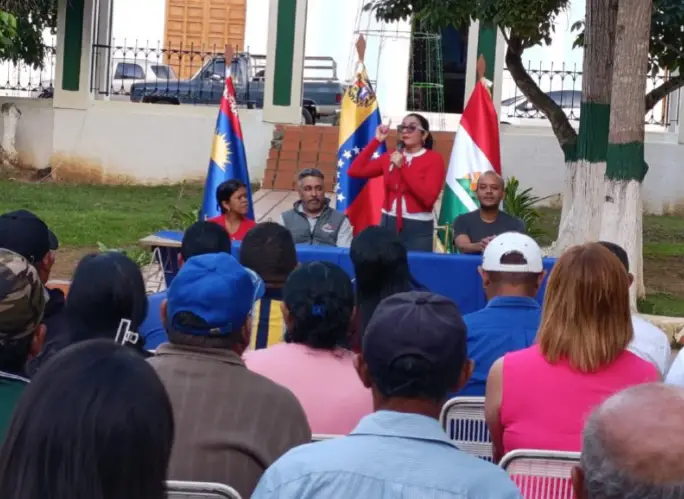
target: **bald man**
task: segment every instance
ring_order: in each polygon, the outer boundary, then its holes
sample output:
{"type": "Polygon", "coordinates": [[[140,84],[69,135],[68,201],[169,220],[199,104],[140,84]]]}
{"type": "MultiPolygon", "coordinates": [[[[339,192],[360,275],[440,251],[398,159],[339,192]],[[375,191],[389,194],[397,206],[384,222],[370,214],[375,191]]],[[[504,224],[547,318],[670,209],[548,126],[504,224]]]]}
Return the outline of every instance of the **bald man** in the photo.
{"type": "Polygon", "coordinates": [[[463,253],[481,255],[489,242],[496,236],[506,232],[514,232],[525,233],[525,225],[523,221],[500,210],[500,205],[504,195],[504,180],[495,171],[489,171],[482,174],[478,179],[475,193],[480,205],[478,210],[458,216],[453,223],[453,233],[455,246],[463,253]]]}
{"type": "Polygon", "coordinates": [[[684,436],[682,421],[684,413],[684,389],[664,384],[646,384],[633,387],[615,395],[603,403],[589,418],[584,429],[581,462],[573,471],[573,484],[577,499],[671,499],[684,498],[684,436]]]}

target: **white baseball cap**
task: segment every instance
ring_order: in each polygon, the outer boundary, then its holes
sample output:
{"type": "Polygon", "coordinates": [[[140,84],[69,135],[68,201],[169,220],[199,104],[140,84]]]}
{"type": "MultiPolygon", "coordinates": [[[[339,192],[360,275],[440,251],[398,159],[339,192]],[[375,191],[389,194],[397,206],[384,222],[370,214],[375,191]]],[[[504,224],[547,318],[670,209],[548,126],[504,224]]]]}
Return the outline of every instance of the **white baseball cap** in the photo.
{"type": "Polygon", "coordinates": [[[494,238],[487,246],[484,250],[482,268],[485,271],[498,272],[510,272],[539,273],[543,272],[542,252],[536,241],[527,235],[515,232],[506,232],[494,238]],[[528,263],[524,264],[509,264],[501,263],[502,256],[510,253],[520,253],[528,263]]]}

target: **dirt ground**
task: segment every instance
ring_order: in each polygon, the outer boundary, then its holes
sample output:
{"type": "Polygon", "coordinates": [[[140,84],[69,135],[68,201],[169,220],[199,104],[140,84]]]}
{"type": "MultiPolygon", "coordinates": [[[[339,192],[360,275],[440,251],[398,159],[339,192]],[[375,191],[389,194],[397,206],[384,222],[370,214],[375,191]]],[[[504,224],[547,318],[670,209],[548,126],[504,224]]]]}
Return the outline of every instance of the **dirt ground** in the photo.
{"type": "Polygon", "coordinates": [[[82,247],[76,248],[70,248],[60,248],[57,252],[56,261],[51,274],[51,279],[62,280],[70,280],[77,264],[84,255],[98,251],[97,247],[87,248],[82,247]]]}
{"type": "Polygon", "coordinates": [[[647,292],[656,292],[667,293],[679,296],[684,296],[684,259],[680,256],[674,256],[668,257],[664,256],[660,256],[656,258],[644,257],[644,279],[647,292]]]}

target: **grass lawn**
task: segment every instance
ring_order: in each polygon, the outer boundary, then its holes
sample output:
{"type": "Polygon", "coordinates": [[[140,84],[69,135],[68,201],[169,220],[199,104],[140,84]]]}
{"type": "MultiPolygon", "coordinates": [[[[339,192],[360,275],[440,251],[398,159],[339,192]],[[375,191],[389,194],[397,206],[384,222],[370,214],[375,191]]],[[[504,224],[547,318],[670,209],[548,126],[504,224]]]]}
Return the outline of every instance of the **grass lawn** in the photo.
{"type": "MultiPolygon", "coordinates": [[[[36,184],[0,180],[0,213],[21,208],[29,209],[42,217],[59,237],[61,246],[54,274],[56,278],[69,278],[75,264],[85,253],[97,251],[98,242],[110,248],[137,249],[137,240],[161,229],[179,229],[188,224],[188,217],[201,203],[202,187],[195,185],[148,187],[138,186],[107,186],[67,185],[50,183],[36,184]]],[[[648,216],[644,220],[644,251],[645,279],[648,297],[640,303],[640,310],[645,313],[684,317],[684,217],[648,216]]],[[[556,238],[560,214],[558,210],[542,209],[541,229],[543,233],[539,243],[548,244],[556,238]]]]}
{"type": "MultiPolygon", "coordinates": [[[[649,314],[684,317],[684,218],[673,216],[644,216],[644,276],[647,295],[645,299],[640,301],[638,305],[640,312],[649,314]]],[[[556,238],[560,219],[560,210],[542,208],[540,212],[542,216],[540,225],[544,235],[539,238],[540,244],[549,244],[556,238]]]]}

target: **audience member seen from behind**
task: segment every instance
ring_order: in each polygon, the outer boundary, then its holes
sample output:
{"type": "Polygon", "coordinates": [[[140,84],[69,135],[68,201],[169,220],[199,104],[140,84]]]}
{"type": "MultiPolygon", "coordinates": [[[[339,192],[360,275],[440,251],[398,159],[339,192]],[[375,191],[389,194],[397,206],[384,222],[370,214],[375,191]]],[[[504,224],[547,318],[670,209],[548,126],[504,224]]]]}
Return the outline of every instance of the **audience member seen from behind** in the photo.
{"type": "Polygon", "coordinates": [[[684,392],[681,388],[658,384],[646,384],[630,388],[613,396],[606,401],[590,416],[584,429],[580,465],[573,470],[573,480],[576,499],[671,499],[684,497],[684,460],[680,457],[683,444],[681,428],[681,416],[684,412],[684,392]]]}
{"type": "Polygon", "coordinates": [[[350,251],[350,257],[354,267],[357,310],[352,343],[353,348],[358,351],[360,347],[362,335],[376,308],[383,299],[395,294],[422,288],[411,275],[409,268],[407,251],[395,232],[387,228],[376,226],[370,226],[362,231],[353,241],[350,251]]]}
{"type": "Polygon", "coordinates": [[[495,459],[499,459],[506,453],[516,449],[538,449],[568,451],[580,451],[582,426],[591,410],[613,394],[630,386],[660,380],[656,367],[626,349],[633,337],[629,296],[629,277],[619,260],[608,250],[596,242],[570,248],[556,261],[547,283],[541,321],[536,344],[529,348],[506,354],[494,363],[487,381],[485,406],[486,420],[491,432],[495,459]]]}
{"type": "Polygon", "coordinates": [[[397,129],[400,140],[395,151],[379,154],[377,150],[386,140],[390,132],[389,126],[381,125],[377,128],[375,136],[354,160],[348,170],[349,177],[366,179],[370,178],[383,177],[384,198],[380,225],[398,233],[407,250],[429,252],[433,251],[434,227],[434,207],[444,187],[446,172],[443,157],[433,149],[433,140],[428,120],[420,114],[411,113],[404,117],[397,129]]]}
{"type": "Polygon", "coordinates": [[[330,207],[330,200],[325,196],[324,175],[320,170],[313,168],[307,168],[300,172],[297,179],[298,191],[300,199],[295,203],[292,209],[282,213],[280,223],[290,231],[296,244],[303,244],[338,247],[349,247],[353,237],[353,227],[345,214],[330,207]]]}
{"type": "MultiPolygon", "coordinates": [[[[178,268],[180,269],[185,261],[194,256],[215,253],[231,253],[231,241],[227,232],[217,224],[204,221],[193,223],[184,233],[178,258],[178,268]]],[[[161,315],[160,308],[167,295],[167,289],[158,293],[153,294],[148,297],[148,310],[146,318],[140,327],[139,333],[143,336],[146,350],[154,350],[168,341],[161,315]]]]}
{"type": "MultiPolygon", "coordinates": [[[[652,362],[658,369],[663,377],[668,370],[671,356],[671,348],[669,339],[665,333],[646,320],[633,313],[631,317],[634,333],[634,337],[628,348],[632,352],[645,360],[652,362]]],[[[629,275],[629,282],[630,288],[633,283],[634,277],[629,271],[629,260],[626,251],[618,245],[610,242],[600,242],[600,244],[612,252],[620,261],[629,275]]],[[[684,382],[684,365],[681,374],[684,382]]]]}
{"type": "MultiPolygon", "coordinates": [[[[71,336],[71,342],[75,343],[96,338],[121,339],[120,332],[127,329],[136,334],[146,315],[148,306],[144,281],[140,269],[133,260],[119,252],[107,252],[103,253],[87,255],[79,263],[75,271],[70,289],[66,310],[71,336]]],[[[150,355],[144,347],[144,337],[138,336],[134,341],[126,343],[145,356],[150,355]]]]}
{"type": "Polygon", "coordinates": [[[481,254],[490,242],[498,235],[508,232],[516,232],[525,233],[525,224],[521,219],[508,214],[501,210],[501,206],[504,196],[505,183],[502,177],[492,170],[482,174],[476,181],[476,189],[475,193],[479,203],[480,208],[457,217],[453,223],[453,235],[455,244],[461,253],[474,254],[481,254]]]}
{"type": "Polygon", "coordinates": [[[217,203],[222,214],[207,220],[218,225],[226,230],[230,236],[230,239],[236,241],[242,241],[249,230],[257,224],[248,217],[249,205],[247,186],[239,180],[231,179],[220,184],[217,189],[216,194],[217,203]]]}
{"type": "Polygon", "coordinates": [[[324,497],[385,498],[429,497],[434,498],[479,498],[518,499],[520,494],[505,472],[494,465],[464,452],[453,446],[437,419],[450,391],[456,391],[464,385],[472,370],[472,363],[467,360],[466,329],[456,305],[444,297],[424,292],[398,293],[386,299],[378,307],[363,337],[363,353],[357,358],[356,367],[363,384],[371,389],[375,412],[363,418],[349,436],[314,443],[296,448],[277,461],[263,476],[253,498],[303,499],[324,497]]]}
{"type": "Polygon", "coordinates": [[[281,310],[282,296],[282,290],[285,282],[289,275],[298,265],[296,249],[290,232],[281,225],[273,222],[264,222],[259,224],[247,234],[240,247],[240,263],[245,267],[256,273],[265,283],[265,294],[257,303],[254,310],[250,349],[254,350],[265,348],[279,343],[284,339],[285,327],[281,310]]]}
{"type": "Polygon", "coordinates": [[[249,352],[245,356],[246,365],[251,370],[267,377],[292,391],[303,406],[313,433],[324,434],[347,434],[356,426],[362,417],[372,412],[371,394],[361,383],[353,366],[353,353],[340,346],[347,344],[349,331],[354,312],[354,291],[349,277],[340,267],[328,262],[313,262],[305,264],[294,271],[286,282],[283,294],[282,312],[287,326],[286,342],[267,349],[249,352]]]}
{"type": "Polygon", "coordinates": [[[263,472],[280,456],[290,449],[311,440],[311,431],[301,405],[289,390],[246,368],[241,358],[250,341],[251,315],[255,286],[249,273],[232,256],[222,253],[195,256],[187,261],[172,282],[166,302],[162,305],[170,343],[159,346],[155,357],[148,360],[159,375],[169,394],[178,428],[169,471],[170,479],[177,480],[225,483],[233,487],[244,497],[249,497],[263,472]]]}
{"type": "Polygon", "coordinates": [[[544,273],[541,249],[533,239],[524,234],[509,232],[496,237],[484,251],[482,264],[479,269],[488,301],[485,308],[464,317],[468,332],[468,352],[475,365],[474,372],[467,385],[458,395],[467,396],[484,396],[487,377],[494,362],[506,353],[529,347],[534,343],[541,318],[541,308],[536,298],[543,281],[544,273]]]}
{"type": "Polygon", "coordinates": [[[4,499],[86,498],[117,499],[164,499],[166,495],[166,473],[173,442],[174,427],[172,411],[167,394],[155,373],[138,354],[107,340],[92,340],[64,349],[39,372],[25,392],[18,405],[0,455],[0,496],[4,499]]]}
{"type": "MultiPolygon", "coordinates": [[[[56,251],[59,246],[57,238],[44,222],[34,214],[25,210],[20,210],[0,215],[0,248],[5,248],[20,255],[36,268],[42,284],[47,285],[56,257],[56,251]]],[[[45,343],[42,347],[46,357],[68,344],[68,330],[63,312],[65,304],[65,295],[61,289],[46,289],[48,294],[43,321],[46,327],[45,343]]],[[[41,354],[27,365],[27,374],[32,375],[38,368],[42,362],[41,354]]]]}
{"type": "Polygon", "coordinates": [[[0,249],[0,440],[1,442],[16,404],[29,382],[26,376],[26,367],[29,360],[40,352],[47,327],[42,323],[46,300],[46,293],[37,270],[23,257],[6,249],[0,249]]]}

